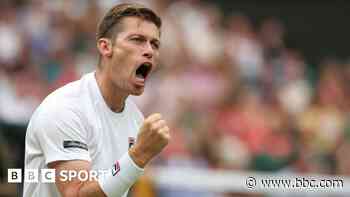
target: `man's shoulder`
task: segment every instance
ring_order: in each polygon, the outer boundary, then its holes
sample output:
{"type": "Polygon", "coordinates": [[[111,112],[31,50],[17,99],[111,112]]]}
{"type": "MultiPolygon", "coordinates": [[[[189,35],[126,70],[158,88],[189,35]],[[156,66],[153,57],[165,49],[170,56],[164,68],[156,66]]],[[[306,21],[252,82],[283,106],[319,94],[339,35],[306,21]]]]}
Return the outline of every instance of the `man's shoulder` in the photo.
{"type": "Polygon", "coordinates": [[[77,113],[82,113],[85,106],[86,100],[88,98],[87,94],[88,88],[84,81],[84,77],[80,79],[69,83],[59,88],[48,95],[39,106],[35,112],[33,116],[43,115],[46,116],[52,116],[59,117],[60,115],[71,114],[68,112],[77,113]]]}
{"type": "Polygon", "coordinates": [[[43,103],[47,102],[51,102],[53,101],[55,102],[59,100],[59,101],[63,101],[68,102],[72,100],[76,99],[85,91],[83,85],[83,80],[81,79],[74,81],[67,84],[55,90],[51,93],[44,99],[43,103]]]}

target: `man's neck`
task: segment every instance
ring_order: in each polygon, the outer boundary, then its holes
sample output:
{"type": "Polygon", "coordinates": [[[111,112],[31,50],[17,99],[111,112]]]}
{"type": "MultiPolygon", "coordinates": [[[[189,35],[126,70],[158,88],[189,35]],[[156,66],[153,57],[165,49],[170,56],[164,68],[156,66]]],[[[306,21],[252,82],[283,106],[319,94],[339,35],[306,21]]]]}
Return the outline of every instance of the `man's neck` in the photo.
{"type": "Polygon", "coordinates": [[[128,95],[123,95],[121,90],[120,90],[114,86],[112,82],[105,73],[99,69],[97,69],[95,73],[96,80],[102,95],[108,107],[114,112],[122,112],[124,108],[125,104],[125,101],[128,95]]]}

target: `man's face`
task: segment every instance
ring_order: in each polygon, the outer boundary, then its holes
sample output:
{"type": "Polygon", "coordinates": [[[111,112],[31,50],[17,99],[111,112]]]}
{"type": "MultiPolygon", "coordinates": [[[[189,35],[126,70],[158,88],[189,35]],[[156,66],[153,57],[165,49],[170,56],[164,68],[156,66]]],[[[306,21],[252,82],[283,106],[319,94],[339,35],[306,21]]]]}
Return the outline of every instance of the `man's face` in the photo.
{"type": "Polygon", "coordinates": [[[137,95],[141,95],[144,90],[145,82],[149,76],[149,75],[156,67],[159,55],[160,33],[156,25],[151,22],[135,17],[127,17],[122,20],[121,31],[117,34],[112,47],[113,52],[108,65],[107,71],[112,82],[117,88],[127,94],[137,95]]]}

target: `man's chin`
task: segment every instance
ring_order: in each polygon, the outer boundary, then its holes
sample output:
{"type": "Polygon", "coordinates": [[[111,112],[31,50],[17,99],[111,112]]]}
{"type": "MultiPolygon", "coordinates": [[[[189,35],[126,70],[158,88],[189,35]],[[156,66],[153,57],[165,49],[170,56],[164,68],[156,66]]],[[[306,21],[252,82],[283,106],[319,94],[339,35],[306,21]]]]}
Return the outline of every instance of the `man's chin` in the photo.
{"type": "Polygon", "coordinates": [[[141,88],[135,88],[131,93],[131,95],[135,96],[139,96],[143,94],[144,90],[144,87],[139,87],[141,88]]]}

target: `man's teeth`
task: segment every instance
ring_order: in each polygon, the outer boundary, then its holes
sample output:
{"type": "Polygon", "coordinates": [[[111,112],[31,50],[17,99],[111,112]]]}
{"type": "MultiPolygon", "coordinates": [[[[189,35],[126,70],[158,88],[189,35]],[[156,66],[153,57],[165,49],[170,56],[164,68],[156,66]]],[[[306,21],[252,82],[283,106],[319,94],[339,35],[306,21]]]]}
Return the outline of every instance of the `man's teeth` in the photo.
{"type": "Polygon", "coordinates": [[[141,74],[139,74],[135,75],[139,78],[145,79],[143,78],[145,77],[141,74]]]}

